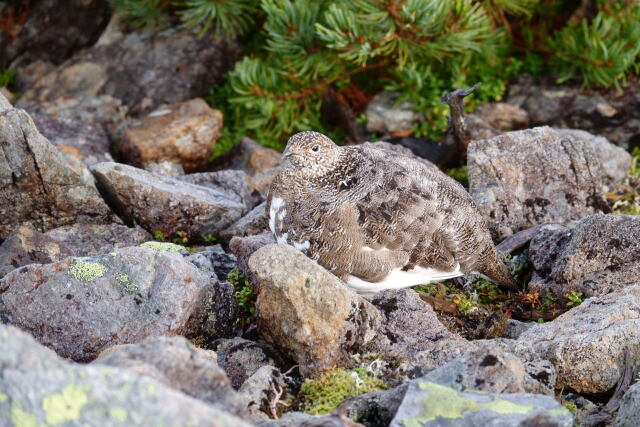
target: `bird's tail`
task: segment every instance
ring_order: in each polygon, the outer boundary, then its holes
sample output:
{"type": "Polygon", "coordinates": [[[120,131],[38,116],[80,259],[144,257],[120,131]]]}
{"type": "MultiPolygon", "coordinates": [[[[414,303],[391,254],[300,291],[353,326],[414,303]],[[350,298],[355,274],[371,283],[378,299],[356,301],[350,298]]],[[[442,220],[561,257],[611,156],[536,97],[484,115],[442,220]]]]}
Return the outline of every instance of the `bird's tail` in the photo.
{"type": "Polygon", "coordinates": [[[492,261],[486,263],[486,264],[480,273],[485,276],[493,282],[506,288],[515,291],[519,290],[518,285],[505,264],[500,259],[497,253],[496,254],[492,261]]]}

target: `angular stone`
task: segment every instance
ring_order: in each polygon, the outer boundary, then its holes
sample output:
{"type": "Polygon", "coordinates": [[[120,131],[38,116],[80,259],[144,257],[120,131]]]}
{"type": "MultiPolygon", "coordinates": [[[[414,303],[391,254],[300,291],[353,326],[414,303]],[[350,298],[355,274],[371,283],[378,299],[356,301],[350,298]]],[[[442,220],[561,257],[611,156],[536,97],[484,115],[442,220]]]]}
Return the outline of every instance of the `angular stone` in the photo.
{"type": "Polygon", "coordinates": [[[366,130],[370,132],[386,133],[391,134],[411,131],[414,124],[422,120],[422,116],[417,112],[411,103],[405,101],[396,106],[396,100],[398,97],[398,93],[389,91],[384,91],[377,94],[367,105],[365,113],[367,117],[366,130]]]}
{"type": "Polygon", "coordinates": [[[235,236],[243,237],[261,234],[267,232],[268,232],[268,222],[265,215],[266,202],[263,202],[221,233],[220,237],[226,240],[229,240],[235,236]]]}
{"type": "Polygon", "coordinates": [[[138,227],[134,228],[119,224],[74,224],[53,229],[45,233],[46,236],[51,238],[65,246],[71,251],[71,255],[78,257],[93,256],[107,253],[112,251],[113,249],[139,245],[152,239],[151,235],[146,231],[138,227]]]}
{"type": "Polygon", "coordinates": [[[613,424],[614,427],[636,427],[638,423],[638,417],[640,413],[640,382],[637,382],[628,389],[625,393],[613,424]]]}
{"type": "Polygon", "coordinates": [[[137,223],[150,232],[159,230],[169,234],[179,231],[185,231],[192,240],[204,239],[208,235],[217,236],[223,230],[235,222],[249,210],[246,201],[224,188],[209,188],[184,182],[173,178],[157,175],[130,166],[114,163],[100,163],[92,167],[99,188],[115,211],[129,224],[137,223]]]}
{"type": "Polygon", "coordinates": [[[432,427],[437,426],[479,427],[488,425],[499,426],[542,426],[573,427],[573,415],[550,396],[520,393],[505,394],[467,391],[463,392],[420,378],[411,382],[396,415],[390,425],[392,427],[399,427],[411,425],[432,427]]]}
{"type": "Polygon", "coordinates": [[[186,171],[190,172],[204,168],[207,164],[222,130],[222,113],[209,107],[205,101],[199,98],[175,104],[163,106],[140,119],[133,119],[128,122],[122,139],[116,142],[116,148],[120,158],[126,163],[138,167],[144,167],[153,162],[169,161],[181,164],[186,171]]]}
{"type": "Polygon", "coordinates": [[[247,137],[243,137],[229,154],[229,158],[223,166],[227,169],[232,169],[243,170],[249,175],[253,176],[261,173],[269,169],[277,168],[280,165],[282,156],[280,152],[267,147],[262,146],[252,139],[247,137]]]}
{"type": "Polygon", "coordinates": [[[357,352],[373,339],[382,319],[377,309],[343,285],[341,281],[291,246],[278,244],[265,246],[254,253],[249,260],[249,267],[255,277],[258,292],[256,306],[258,331],[265,340],[272,343],[299,364],[301,373],[305,376],[321,373],[325,369],[349,362],[351,354],[357,352]]]}
{"type": "Polygon", "coordinates": [[[276,243],[275,237],[270,231],[261,234],[245,237],[233,237],[229,244],[230,251],[236,256],[238,267],[249,279],[254,284],[258,281],[247,264],[251,255],[259,249],[264,246],[276,243]]]}
{"type": "Polygon", "coordinates": [[[219,408],[213,406],[171,388],[156,379],[133,370],[93,363],[88,365],[81,365],[61,359],[52,351],[40,345],[30,336],[14,327],[0,325],[0,370],[2,374],[2,393],[0,397],[0,414],[12,425],[99,425],[104,426],[127,425],[184,425],[224,427],[229,426],[248,427],[252,424],[219,408]]]}
{"type": "Polygon", "coordinates": [[[244,171],[238,170],[223,170],[221,171],[189,174],[180,176],[176,178],[177,180],[209,188],[215,191],[221,190],[232,195],[234,199],[241,201],[245,206],[247,212],[253,208],[258,201],[253,195],[250,187],[251,179],[244,171]]]}
{"type": "Polygon", "coordinates": [[[149,163],[144,169],[150,172],[161,175],[172,177],[179,177],[185,174],[183,167],[179,164],[168,161],[162,161],[158,163],[149,163]]]}
{"type": "Polygon", "coordinates": [[[135,344],[124,344],[113,346],[102,352],[93,364],[104,365],[127,369],[141,375],[149,376],[176,390],[235,414],[240,414],[244,411],[243,403],[238,394],[232,387],[229,379],[223,370],[218,366],[215,352],[197,348],[183,337],[152,337],[135,344]]]}
{"type": "Polygon", "coordinates": [[[472,141],[468,153],[470,192],[477,205],[488,220],[493,238],[500,240],[520,230],[545,222],[560,222],[578,219],[591,214],[609,210],[603,195],[605,176],[601,159],[595,152],[592,145],[583,139],[561,134],[547,126],[512,132],[486,140],[472,141]]]}
{"type": "Polygon", "coordinates": [[[519,107],[503,102],[491,102],[480,105],[472,114],[481,119],[493,128],[501,132],[505,132],[520,129],[527,128],[529,124],[529,116],[527,112],[519,107]]]}
{"type": "Polygon", "coordinates": [[[548,227],[535,236],[530,245],[529,256],[534,268],[534,272],[529,288],[540,293],[552,291],[560,296],[572,291],[580,292],[587,297],[604,295],[628,286],[640,284],[640,216],[625,215],[599,214],[590,216],[568,227],[548,227]]]}
{"type": "Polygon", "coordinates": [[[522,354],[534,352],[542,359],[550,360],[556,368],[558,376],[556,388],[566,388],[581,393],[603,393],[613,388],[624,371],[624,349],[629,348],[632,364],[640,363],[640,286],[632,286],[604,296],[591,298],[548,323],[535,325],[520,335],[515,351],[522,354]]]}
{"type": "Polygon", "coordinates": [[[190,254],[185,259],[193,264],[201,270],[214,273],[220,281],[227,280],[227,277],[231,270],[237,267],[237,263],[236,258],[233,254],[229,254],[225,252],[220,244],[204,248],[202,251],[190,254]]]}
{"type": "Polygon", "coordinates": [[[14,232],[10,234],[7,238],[0,246],[0,278],[17,268],[23,266],[30,264],[45,264],[59,261],[73,254],[71,250],[63,244],[48,236],[34,230],[30,227],[25,226],[21,226],[14,232]]]}
{"type": "Polygon", "coordinates": [[[229,377],[234,388],[239,389],[242,384],[251,376],[262,367],[269,365],[273,366],[276,363],[265,353],[264,349],[255,342],[238,337],[230,339],[219,340],[215,348],[217,353],[218,363],[225,371],[229,377]]]}
{"type": "Polygon", "coordinates": [[[285,400],[287,387],[284,377],[278,369],[272,366],[266,365],[261,367],[248,378],[242,385],[239,390],[240,395],[248,412],[252,415],[259,417],[263,419],[267,419],[275,413],[277,414],[276,400],[285,400]]]}
{"type": "Polygon", "coordinates": [[[0,280],[0,310],[12,324],[32,333],[40,342],[52,348],[62,356],[79,361],[91,361],[104,349],[117,344],[138,342],[149,336],[194,334],[198,332],[207,315],[206,302],[216,288],[215,278],[200,271],[177,253],[158,251],[141,247],[118,249],[111,253],[89,258],[71,258],[52,264],[32,264],[13,271],[0,280]]]}
{"type": "Polygon", "coordinates": [[[0,239],[4,239],[18,226],[28,224],[41,231],[74,223],[109,223],[117,220],[109,208],[93,186],[87,185],[79,175],[71,169],[64,157],[39,133],[30,117],[24,111],[17,109],[7,109],[0,113],[0,239]]]}

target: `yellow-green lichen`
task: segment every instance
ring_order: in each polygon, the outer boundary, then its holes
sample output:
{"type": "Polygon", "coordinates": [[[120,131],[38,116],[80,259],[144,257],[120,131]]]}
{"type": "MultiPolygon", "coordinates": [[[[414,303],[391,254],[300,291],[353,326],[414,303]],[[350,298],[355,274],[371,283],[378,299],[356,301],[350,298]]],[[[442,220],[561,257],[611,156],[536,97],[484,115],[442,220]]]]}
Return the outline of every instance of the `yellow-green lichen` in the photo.
{"type": "Polygon", "coordinates": [[[0,392],[0,403],[5,402],[8,400],[8,395],[2,392],[0,392]]]}
{"type": "Polygon", "coordinates": [[[421,426],[440,417],[447,419],[453,419],[462,418],[466,412],[473,412],[481,410],[486,410],[501,414],[526,414],[535,408],[533,405],[515,403],[501,398],[495,398],[487,402],[480,402],[462,395],[457,391],[451,388],[438,384],[430,382],[426,383],[422,382],[418,384],[418,388],[429,393],[424,399],[424,410],[422,414],[417,417],[402,420],[404,427],[416,427],[421,426]]]}
{"type": "Polygon", "coordinates": [[[146,388],[147,392],[149,395],[153,395],[155,392],[155,384],[148,384],[146,388]]]}
{"type": "Polygon", "coordinates": [[[68,385],[59,393],[52,394],[47,396],[43,399],[43,408],[46,414],[46,420],[48,424],[55,424],[79,419],[81,414],[81,410],[88,401],[88,397],[83,389],[75,385],[68,385]]]}
{"type": "Polygon", "coordinates": [[[69,268],[68,273],[69,276],[78,280],[85,282],[89,282],[101,277],[106,273],[107,267],[100,263],[96,262],[91,262],[76,260],[73,265],[69,268]]]}
{"type": "Polygon", "coordinates": [[[164,252],[179,252],[187,249],[185,247],[180,245],[168,242],[149,241],[144,243],[139,246],[157,251],[164,252]]]}
{"type": "Polygon", "coordinates": [[[129,276],[125,273],[119,273],[115,275],[115,277],[120,286],[127,292],[131,293],[135,293],[139,290],[137,286],[131,282],[129,276]]]}
{"type": "Polygon", "coordinates": [[[38,427],[38,423],[36,415],[30,413],[23,410],[18,402],[14,400],[10,414],[9,413],[9,418],[15,427],[38,427]]]}
{"type": "Polygon", "coordinates": [[[128,416],[127,412],[124,408],[118,407],[113,407],[109,409],[109,417],[117,421],[121,422],[125,422],[128,416]]]}
{"type": "Polygon", "coordinates": [[[326,373],[317,379],[307,379],[301,388],[300,395],[302,406],[305,412],[313,414],[325,414],[331,412],[347,399],[360,394],[386,389],[386,384],[379,379],[374,377],[367,371],[366,366],[351,370],[333,370],[326,373]]]}

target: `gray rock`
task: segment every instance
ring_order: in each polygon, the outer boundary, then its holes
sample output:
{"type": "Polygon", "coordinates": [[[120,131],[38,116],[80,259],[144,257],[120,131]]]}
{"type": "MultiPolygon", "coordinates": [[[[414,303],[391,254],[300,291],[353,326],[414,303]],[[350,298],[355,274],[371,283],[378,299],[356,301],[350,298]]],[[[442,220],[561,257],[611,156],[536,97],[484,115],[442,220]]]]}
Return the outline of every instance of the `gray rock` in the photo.
{"type": "Polygon", "coordinates": [[[50,350],[40,345],[32,338],[16,328],[0,325],[0,371],[2,375],[2,393],[0,397],[0,414],[5,414],[11,425],[47,425],[92,426],[153,425],[157,426],[182,425],[226,427],[230,426],[247,427],[251,424],[227,412],[171,388],[155,379],[128,369],[117,368],[96,363],[82,365],[63,360],[50,350]]]}
{"type": "Polygon", "coordinates": [[[362,394],[354,397],[341,404],[336,412],[343,413],[353,420],[369,427],[387,427],[390,423],[395,415],[403,399],[408,387],[406,383],[392,389],[362,394]]]}
{"type": "Polygon", "coordinates": [[[529,116],[527,112],[521,108],[504,102],[489,102],[479,106],[472,114],[485,122],[494,129],[500,132],[504,132],[522,129],[529,127],[529,116]]]}
{"type": "Polygon", "coordinates": [[[605,176],[602,162],[590,143],[583,139],[561,134],[547,126],[527,130],[511,132],[486,140],[472,141],[469,146],[468,157],[470,192],[477,205],[488,220],[493,239],[501,240],[520,230],[545,222],[560,222],[577,219],[596,213],[609,210],[603,195],[605,176]]]}
{"type": "Polygon", "coordinates": [[[2,144],[0,151],[0,239],[4,239],[18,226],[28,224],[41,231],[74,223],[109,223],[117,220],[94,187],[86,184],[79,175],[72,170],[62,155],[39,133],[30,117],[23,111],[2,106],[5,110],[0,113],[0,140],[2,144]]]}
{"type": "Polygon", "coordinates": [[[78,53],[53,72],[42,78],[21,97],[21,105],[37,104],[63,98],[73,98],[83,95],[108,95],[121,100],[135,117],[152,111],[164,104],[172,104],[200,96],[221,79],[224,73],[232,68],[239,53],[238,44],[217,39],[212,31],[198,37],[194,30],[182,28],[169,28],[161,31],[134,32],[115,39],[112,43],[101,43],[78,53]]]}
{"type": "Polygon", "coordinates": [[[301,412],[288,412],[280,418],[276,420],[270,420],[258,425],[261,427],[360,427],[362,424],[357,424],[350,420],[346,420],[338,415],[326,415],[322,416],[309,414],[301,412]]]}
{"type": "Polygon", "coordinates": [[[245,200],[224,188],[205,187],[184,182],[177,179],[157,175],[129,166],[116,163],[100,163],[92,167],[99,189],[116,212],[130,224],[137,223],[150,232],[159,230],[169,234],[179,230],[186,232],[191,239],[197,240],[209,235],[217,236],[224,229],[231,225],[249,210],[245,200]]]}
{"type": "Polygon", "coordinates": [[[532,352],[554,364],[558,376],[556,387],[570,389],[580,393],[603,393],[614,387],[622,374],[624,367],[624,349],[629,348],[632,363],[637,364],[640,360],[640,286],[632,286],[604,296],[591,298],[548,323],[534,325],[519,337],[515,350],[519,356],[532,352]]]}
{"type": "Polygon", "coordinates": [[[613,425],[615,427],[634,427],[638,425],[638,417],[640,414],[640,382],[638,382],[630,387],[625,394],[622,401],[613,425]]]}
{"type": "Polygon", "coordinates": [[[43,0],[26,6],[28,15],[28,19],[23,26],[18,26],[18,32],[14,39],[7,32],[0,32],[0,69],[11,68],[18,69],[38,59],[51,61],[59,64],[78,50],[91,45],[96,41],[107,24],[110,16],[110,8],[107,0],[71,0],[67,5],[70,9],[64,10],[59,7],[59,3],[54,0],[43,0]],[[73,9],[73,13],[68,12],[73,9]]]}
{"type": "Polygon", "coordinates": [[[268,226],[265,214],[266,201],[257,206],[227,229],[222,232],[220,237],[226,240],[229,240],[235,236],[243,237],[261,234],[268,231],[268,226]]]}
{"type": "Polygon", "coordinates": [[[245,410],[243,402],[237,392],[232,388],[230,380],[222,369],[218,366],[215,352],[197,348],[183,337],[152,337],[135,344],[125,344],[113,346],[102,352],[93,364],[104,365],[127,369],[141,375],[149,376],[176,390],[235,414],[240,414],[245,410]]]}
{"type": "Polygon", "coordinates": [[[38,129],[42,134],[46,138],[59,149],[63,150],[80,159],[86,166],[90,166],[96,163],[108,161],[113,161],[111,154],[111,145],[108,133],[102,123],[95,120],[87,119],[82,121],[40,113],[36,113],[31,115],[38,129]]]}
{"type": "Polygon", "coordinates": [[[233,268],[237,267],[236,257],[232,254],[227,254],[219,244],[213,246],[204,248],[204,250],[188,255],[185,259],[197,266],[201,270],[215,273],[215,274],[219,280],[226,280],[229,273],[233,268]]]}
{"type": "Polygon", "coordinates": [[[277,151],[259,144],[255,141],[247,137],[243,137],[229,154],[228,159],[222,166],[226,169],[244,170],[249,176],[254,176],[271,169],[280,166],[282,154],[277,151]]]}
{"type": "Polygon", "coordinates": [[[520,335],[534,325],[535,325],[535,322],[523,322],[513,319],[507,319],[507,327],[506,331],[504,335],[505,338],[517,339],[520,335]]]}
{"type": "Polygon", "coordinates": [[[158,251],[142,247],[118,249],[111,253],[89,258],[71,258],[52,264],[32,264],[13,271],[0,280],[0,309],[12,324],[32,333],[40,342],[56,350],[61,356],[80,361],[91,361],[104,349],[117,344],[137,342],[149,336],[170,335],[185,335],[197,333],[208,314],[205,306],[214,293],[217,285],[214,278],[200,271],[177,253],[158,251]]]}
{"type": "Polygon", "coordinates": [[[229,244],[229,249],[237,258],[238,267],[254,285],[257,281],[256,278],[251,271],[248,265],[248,261],[251,255],[259,249],[264,246],[276,243],[276,240],[271,232],[268,232],[260,234],[246,237],[233,237],[229,244]]]}
{"type": "Polygon", "coordinates": [[[185,172],[182,165],[168,161],[162,161],[158,163],[153,162],[148,164],[144,169],[150,172],[161,175],[172,177],[177,177],[181,176],[185,174],[185,172]]]}
{"type": "Polygon", "coordinates": [[[275,168],[266,169],[252,176],[249,182],[250,189],[256,203],[259,203],[267,199],[271,184],[281,169],[278,167],[273,167],[275,168]]]}
{"type": "Polygon", "coordinates": [[[627,286],[639,284],[640,272],[640,217],[629,215],[599,215],[590,216],[568,227],[548,227],[534,237],[530,245],[529,256],[533,266],[534,272],[529,288],[540,293],[550,291],[560,295],[573,291],[579,291],[586,297],[604,295],[627,286]]]}
{"type": "Polygon", "coordinates": [[[239,389],[239,393],[245,407],[250,414],[267,420],[269,416],[273,416],[279,408],[277,403],[285,400],[287,396],[287,386],[284,377],[280,371],[272,366],[266,365],[261,367],[246,380],[239,389]]]}
{"type": "Polygon", "coordinates": [[[298,363],[303,376],[317,374],[328,368],[349,362],[351,354],[356,353],[374,338],[382,317],[378,310],[361,297],[345,287],[341,281],[291,246],[278,244],[262,247],[251,256],[248,263],[250,269],[256,279],[257,291],[256,312],[258,331],[265,340],[273,344],[298,363]]]}
{"type": "Polygon", "coordinates": [[[367,132],[376,132],[386,134],[412,130],[414,124],[422,120],[423,118],[410,103],[405,101],[396,106],[399,93],[388,91],[383,91],[374,96],[367,106],[365,112],[367,117],[366,128],[367,132]]]}
{"type": "Polygon", "coordinates": [[[56,240],[32,229],[31,227],[21,226],[17,230],[10,234],[7,238],[0,246],[0,279],[16,268],[30,264],[45,264],[59,261],[74,254],[70,249],[56,240]]]}
{"type": "Polygon", "coordinates": [[[422,300],[416,292],[410,289],[389,290],[378,293],[371,299],[371,303],[378,308],[383,316],[383,321],[377,335],[366,347],[366,351],[373,353],[384,354],[385,359],[395,360],[401,363],[408,363],[411,370],[418,374],[428,371],[475,348],[473,344],[468,342],[459,336],[450,332],[438,319],[431,306],[422,300]]]}
{"type": "Polygon", "coordinates": [[[51,238],[70,249],[72,255],[79,257],[92,256],[103,254],[110,252],[114,249],[132,246],[136,246],[148,241],[152,240],[151,235],[146,231],[138,227],[134,228],[119,224],[74,224],[53,229],[44,233],[47,237],[51,238]]]}
{"type": "Polygon", "coordinates": [[[239,389],[245,381],[261,368],[265,366],[274,366],[276,363],[268,356],[263,348],[255,342],[238,337],[234,338],[219,340],[215,348],[217,353],[218,364],[223,368],[229,377],[234,388],[239,389]]]}
{"type": "Polygon", "coordinates": [[[411,382],[396,415],[389,426],[398,427],[410,425],[423,426],[502,426],[506,427],[517,426],[558,426],[573,427],[573,415],[550,396],[520,393],[505,394],[480,392],[463,392],[420,378],[411,382]]]}
{"type": "Polygon", "coordinates": [[[246,173],[240,170],[224,170],[222,171],[190,174],[177,177],[178,180],[212,189],[216,191],[222,190],[243,203],[247,212],[255,206],[255,200],[251,193],[249,185],[248,185],[250,178],[246,173]]]}

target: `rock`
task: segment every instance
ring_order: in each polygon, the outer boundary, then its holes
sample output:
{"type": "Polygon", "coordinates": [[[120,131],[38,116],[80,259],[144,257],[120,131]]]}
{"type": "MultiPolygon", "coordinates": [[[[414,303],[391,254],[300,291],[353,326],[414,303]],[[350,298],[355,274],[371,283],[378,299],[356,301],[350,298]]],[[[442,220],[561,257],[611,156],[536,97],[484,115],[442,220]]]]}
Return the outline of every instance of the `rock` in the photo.
{"type": "Polygon", "coordinates": [[[174,163],[167,161],[162,161],[158,163],[149,163],[144,169],[150,172],[161,175],[172,177],[178,177],[182,176],[186,173],[183,168],[180,164],[174,163]]]}
{"type": "Polygon", "coordinates": [[[13,39],[7,32],[0,32],[0,69],[12,68],[18,69],[36,60],[46,60],[59,64],[79,49],[89,46],[96,41],[109,20],[110,14],[110,8],[107,0],[71,0],[67,5],[69,9],[62,9],[55,0],[44,0],[25,6],[29,17],[13,39]]]}
{"type": "Polygon", "coordinates": [[[62,356],[79,361],[91,361],[104,349],[117,344],[134,343],[150,336],[197,334],[208,314],[205,305],[216,289],[216,279],[200,271],[176,253],[158,251],[141,247],[119,249],[111,253],[89,258],[71,258],[52,264],[32,264],[13,271],[0,280],[0,309],[12,324],[32,333],[40,342],[52,348],[62,356]]]}
{"type": "Polygon", "coordinates": [[[0,94],[0,113],[13,109],[13,106],[9,99],[3,95],[0,94]]]}
{"type": "Polygon", "coordinates": [[[278,419],[266,421],[258,426],[263,427],[361,427],[363,426],[350,420],[346,420],[338,415],[325,415],[321,416],[317,415],[312,415],[301,412],[288,412],[278,419]]]}
{"type": "Polygon", "coordinates": [[[249,186],[254,199],[258,203],[267,199],[271,184],[273,180],[278,174],[281,170],[277,167],[269,169],[267,169],[260,172],[251,177],[249,181],[249,186]]]}
{"type": "Polygon", "coordinates": [[[571,389],[578,393],[604,393],[615,386],[624,369],[624,348],[629,349],[633,364],[640,362],[640,286],[632,286],[604,296],[591,298],[548,323],[534,325],[519,337],[516,348],[519,355],[534,352],[542,359],[548,360],[554,364],[558,375],[556,389],[571,389]]]}
{"type": "Polygon", "coordinates": [[[261,173],[267,170],[275,168],[280,165],[282,156],[279,152],[270,148],[262,146],[252,139],[244,136],[240,140],[227,156],[221,159],[221,166],[225,169],[233,169],[245,171],[248,175],[253,176],[261,173]]]}
{"type": "Polygon", "coordinates": [[[251,424],[227,412],[171,388],[155,379],[128,369],[116,368],[96,363],[82,365],[60,359],[50,350],[40,345],[31,337],[14,327],[0,325],[0,370],[3,374],[0,404],[0,414],[8,415],[8,421],[15,425],[100,425],[104,426],[131,425],[200,425],[221,427],[228,426],[247,427],[251,424]]]}
{"type": "Polygon", "coordinates": [[[484,426],[488,425],[499,426],[556,426],[573,427],[573,415],[550,396],[520,393],[503,394],[480,392],[463,392],[423,379],[418,379],[411,382],[404,398],[390,426],[395,427],[412,425],[429,426],[484,426]]]}
{"type": "Polygon", "coordinates": [[[229,244],[230,251],[236,256],[238,268],[242,271],[251,282],[255,284],[257,280],[248,265],[248,261],[251,255],[259,249],[264,246],[276,243],[276,241],[271,231],[261,234],[245,237],[233,237],[229,244]]]}
{"type": "MultiPolygon", "coordinates": [[[[548,362],[547,367],[551,371],[542,383],[536,378],[529,375],[524,363],[514,355],[499,348],[486,345],[477,350],[455,359],[427,374],[422,379],[452,388],[459,391],[477,390],[492,393],[528,393],[554,395],[555,372],[548,362]]],[[[532,374],[540,376],[540,369],[534,369],[532,374]]]]}
{"type": "Polygon", "coordinates": [[[232,413],[239,415],[245,409],[238,393],[232,388],[230,380],[216,362],[216,352],[200,349],[194,346],[183,337],[152,337],[136,344],[124,344],[111,347],[100,354],[93,364],[106,365],[129,370],[141,375],[152,377],[167,386],[232,413]]]}
{"type": "Polygon", "coordinates": [[[38,59],[25,66],[20,66],[13,82],[12,88],[21,93],[27,91],[37,80],[56,69],[56,65],[50,62],[38,59]]]}
{"type": "Polygon", "coordinates": [[[109,223],[117,220],[94,187],[86,184],[78,174],[73,171],[60,153],[39,133],[30,117],[24,111],[17,109],[7,109],[5,100],[0,105],[5,110],[0,113],[0,140],[2,144],[0,155],[0,239],[4,239],[19,225],[30,225],[41,231],[74,223],[109,223]]]}
{"type": "Polygon", "coordinates": [[[640,276],[640,217],[629,215],[598,214],[590,216],[568,227],[550,227],[542,230],[530,243],[529,257],[535,270],[529,288],[540,293],[552,291],[558,295],[563,295],[572,291],[580,292],[587,297],[604,295],[627,286],[636,285],[640,276]]]}
{"type": "Polygon", "coordinates": [[[545,222],[560,222],[578,219],[591,214],[610,210],[603,196],[604,176],[602,162],[589,143],[584,140],[560,134],[547,126],[527,130],[510,132],[487,140],[473,141],[469,146],[468,157],[470,192],[474,200],[489,222],[489,227],[494,239],[501,240],[520,230],[545,222]]]}
{"type": "Polygon", "coordinates": [[[176,179],[153,174],[133,167],[116,163],[100,163],[91,168],[96,178],[98,187],[114,210],[129,224],[137,223],[150,232],[159,230],[169,234],[178,231],[185,231],[191,240],[202,240],[208,235],[217,236],[224,229],[230,226],[249,210],[244,200],[223,188],[209,188],[184,182],[176,179]]]}
{"type": "Polygon", "coordinates": [[[628,389],[623,398],[613,425],[615,427],[635,427],[638,423],[638,414],[640,414],[640,382],[637,382],[628,389]]]}
{"type": "Polygon", "coordinates": [[[220,237],[226,240],[229,240],[235,236],[243,237],[256,235],[268,232],[268,227],[265,210],[266,206],[266,201],[257,206],[252,210],[228,228],[222,231],[220,237]]]}
{"type": "Polygon", "coordinates": [[[72,255],[72,251],[63,244],[58,241],[27,226],[20,226],[17,230],[10,234],[7,238],[0,246],[0,279],[16,268],[30,264],[45,264],[59,261],[67,257],[72,255]]]}
{"type": "Polygon", "coordinates": [[[365,112],[367,118],[366,129],[369,132],[375,132],[383,134],[391,134],[406,133],[412,130],[414,124],[419,122],[424,118],[415,109],[412,104],[406,101],[396,105],[399,94],[395,92],[387,91],[383,91],[374,96],[367,106],[365,112]]]}
{"type": "Polygon", "coordinates": [[[337,412],[343,413],[353,420],[369,427],[385,427],[389,425],[396,413],[405,395],[408,385],[406,383],[392,389],[362,394],[354,397],[339,406],[337,412]]]}
{"type": "Polygon", "coordinates": [[[229,254],[225,252],[221,245],[218,244],[213,246],[204,248],[202,251],[188,255],[185,259],[195,265],[201,270],[214,273],[219,280],[226,280],[227,276],[231,270],[237,267],[237,263],[236,258],[233,254],[229,254]]]}
{"type": "Polygon", "coordinates": [[[107,253],[113,251],[113,249],[139,245],[145,242],[152,240],[151,235],[146,231],[140,228],[132,228],[119,224],[77,224],[56,228],[45,233],[47,237],[51,238],[70,249],[72,255],[78,257],[94,256],[107,253]]]}
{"type": "Polygon", "coordinates": [[[480,105],[472,114],[476,116],[498,131],[503,132],[527,128],[529,124],[529,117],[528,112],[517,106],[502,102],[492,102],[480,105]]]}
{"type": "Polygon", "coordinates": [[[287,386],[283,376],[278,369],[271,366],[266,365],[261,367],[246,380],[240,388],[239,393],[248,412],[252,415],[266,419],[276,413],[277,402],[283,403],[286,398],[286,394],[287,386]]]}
{"type": "Polygon", "coordinates": [[[366,351],[375,354],[383,354],[385,359],[407,364],[414,375],[429,371],[465,353],[474,349],[474,345],[468,342],[459,336],[450,332],[438,319],[431,306],[422,300],[416,292],[410,289],[381,291],[372,297],[371,303],[378,308],[383,316],[383,321],[377,335],[366,347],[366,351]]]}
{"type": "Polygon", "coordinates": [[[98,162],[113,161],[110,151],[111,150],[109,136],[102,124],[94,120],[88,120],[82,121],[36,113],[33,117],[34,122],[41,133],[46,138],[59,149],[70,153],[82,161],[85,165],[90,166],[98,162]]]}
{"type": "Polygon", "coordinates": [[[505,333],[505,338],[517,339],[520,335],[531,327],[536,324],[533,322],[523,322],[513,319],[507,319],[507,329],[505,333]]]}
{"type": "Polygon", "coordinates": [[[108,95],[121,100],[134,116],[141,116],[164,104],[173,104],[205,94],[211,86],[219,82],[225,72],[231,69],[239,54],[239,47],[233,42],[221,41],[211,31],[198,37],[193,30],[182,28],[168,28],[161,31],[135,32],[113,39],[113,43],[101,43],[76,54],[53,72],[40,79],[31,89],[24,93],[21,99],[22,105],[41,104],[63,98],[74,98],[86,95],[108,95]]]}
{"type": "Polygon", "coordinates": [[[606,138],[599,136],[577,129],[558,129],[555,131],[563,137],[574,139],[582,140],[590,144],[593,150],[601,160],[604,172],[605,183],[612,189],[624,181],[631,166],[631,155],[625,150],[610,143],[606,138]]]}
{"type": "Polygon", "coordinates": [[[234,388],[239,389],[242,384],[250,377],[261,368],[265,366],[273,366],[276,364],[266,353],[264,349],[255,342],[238,337],[219,340],[215,348],[217,353],[218,363],[229,377],[234,388]]]}
{"type": "Polygon", "coordinates": [[[222,113],[209,107],[203,99],[196,98],[191,100],[175,104],[162,106],[140,119],[131,119],[125,124],[126,128],[122,139],[116,142],[116,148],[120,159],[129,164],[138,167],[145,167],[152,162],[170,161],[181,165],[188,173],[204,168],[208,163],[222,129],[222,113]]]}
{"type": "Polygon", "coordinates": [[[249,259],[248,266],[256,279],[257,291],[256,312],[258,331],[265,340],[272,343],[299,364],[302,375],[307,376],[319,373],[328,368],[349,362],[350,354],[357,352],[373,339],[382,317],[376,308],[347,288],[336,277],[289,245],[268,245],[256,251],[249,259]]]}
{"type": "Polygon", "coordinates": [[[222,190],[243,203],[247,212],[253,208],[258,201],[252,194],[249,186],[250,178],[246,173],[240,170],[224,170],[222,171],[190,174],[177,177],[179,181],[186,182],[218,191],[222,190]]]}

